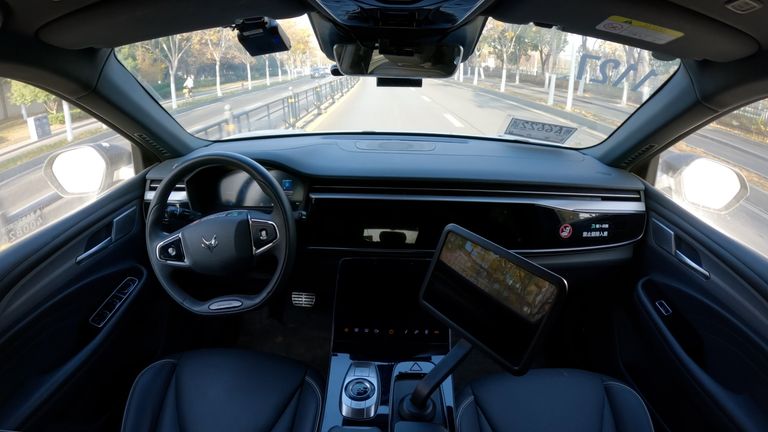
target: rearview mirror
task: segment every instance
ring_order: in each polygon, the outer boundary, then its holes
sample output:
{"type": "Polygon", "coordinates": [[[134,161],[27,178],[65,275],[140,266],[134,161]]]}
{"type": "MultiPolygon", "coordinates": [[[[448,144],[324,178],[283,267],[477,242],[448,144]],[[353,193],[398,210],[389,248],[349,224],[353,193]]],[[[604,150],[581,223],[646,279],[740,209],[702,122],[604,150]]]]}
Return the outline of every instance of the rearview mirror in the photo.
{"type": "Polygon", "coordinates": [[[43,167],[43,175],[56,192],[65,197],[99,194],[107,190],[115,183],[130,176],[125,171],[133,172],[131,151],[123,147],[104,143],[69,147],[48,157],[43,167]]]}
{"type": "Polygon", "coordinates": [[[662,189],[666,189],[674,199],[683,201],[701,209],[721,213],[725,213],[731,210],[744,200],[748,194],[749,190],[748,184],[743,174],[737,170],[718,161],[690,154],[680,153],[668,155],[659,163],[657,185],[662,189]]]}
{"type": "Polygon", "coordinates": [[[334,46],[334,56],[339,69],[344,75],[361,76],[371,76],[393,78],[447,78],[454,75],[461,61],[463,49],[460,45],[436,45],[411,48],[382,48],[374,49],[355,43],[351,44],[338,44],[334,46]]]}

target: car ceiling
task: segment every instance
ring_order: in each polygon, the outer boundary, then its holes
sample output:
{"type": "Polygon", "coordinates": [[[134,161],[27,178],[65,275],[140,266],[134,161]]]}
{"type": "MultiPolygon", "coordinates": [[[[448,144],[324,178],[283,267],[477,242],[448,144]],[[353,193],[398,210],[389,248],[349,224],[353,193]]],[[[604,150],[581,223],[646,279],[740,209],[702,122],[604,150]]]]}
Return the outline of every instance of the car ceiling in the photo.
{"type": "MultiPolygon", "coordinates": [[[[768,47],[768,8],[764,7],[748,14],[739,14],[725,7],[723,0],[654,0],[648,1],[626,0],[526,0],[510,1],[498,0],[486,2],[477,13],[505,22],[518,23],[532,22],[561,26],[564,30],[636,46],[670,56],[693,59],[704,59],[722,62],[745,57],[768,47]],[[610,16],[621,16],[673,29],[685,34],[679,39],[660,45],[597,30],[596,26],[610,16]]],[[[293,17],[318,10],[313,4],[297,0],[134,0],[129,2],[112,0],[6,0],[3,9],[3,22],[0,30],[31,36],[54,46],[71,49],[94,47],[112,47],[157,37],[230,24],[237,18],[256,16],[268,16],[279,19],[293,17]]],[[[395,8],[396,2],[380,2],[395,8]]]]}

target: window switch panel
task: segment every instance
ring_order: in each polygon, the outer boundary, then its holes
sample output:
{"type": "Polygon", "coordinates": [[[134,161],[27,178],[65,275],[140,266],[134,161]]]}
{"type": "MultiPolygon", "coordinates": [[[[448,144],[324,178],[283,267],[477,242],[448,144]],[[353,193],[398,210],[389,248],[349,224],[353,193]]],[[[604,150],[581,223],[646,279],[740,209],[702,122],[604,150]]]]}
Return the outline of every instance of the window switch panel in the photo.
{"type": "Polygon", "coordinates": [[[123,303],[128,296],[138,284],[138,279],[131,277],[124,280],[101,305],[88,321],[95,327],[101,328],[106,324],[123,303]]]}

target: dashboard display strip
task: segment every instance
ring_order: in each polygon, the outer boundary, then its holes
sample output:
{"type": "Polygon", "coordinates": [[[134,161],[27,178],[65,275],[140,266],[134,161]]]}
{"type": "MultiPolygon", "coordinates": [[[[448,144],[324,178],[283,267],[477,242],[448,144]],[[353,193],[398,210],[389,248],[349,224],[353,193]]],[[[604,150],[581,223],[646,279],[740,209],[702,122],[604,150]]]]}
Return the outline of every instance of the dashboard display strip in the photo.
{"type": "Polygon", "coordinates": [[[595,213],[645,213],[645,204],[641,201],[610,201],[581,199],[521,197],[466,196],[416,195],[370,194],[322,193],[310,193],[311,200],[322,199],[349,200],[374,200],[440,202],[472,202],[518,204],[530,204],[557,209],[576,212],[595,213]]]}

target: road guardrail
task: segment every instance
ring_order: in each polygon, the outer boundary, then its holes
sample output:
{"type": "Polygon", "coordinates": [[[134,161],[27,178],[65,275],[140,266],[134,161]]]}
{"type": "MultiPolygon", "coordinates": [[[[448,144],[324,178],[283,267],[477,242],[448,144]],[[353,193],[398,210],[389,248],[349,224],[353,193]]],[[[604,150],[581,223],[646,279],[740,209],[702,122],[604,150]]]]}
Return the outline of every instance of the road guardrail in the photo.
{"type": "Polygon", "coordinates": [[[223,118],[215,121],[210,124],[190,130],[191,134],[210,140],[219,140],[227,137],[252,131],[282,129],[295,129],[300,121],[312,113],[321,114],[324,108],[345,94],[360,80],[356,77],[343,77],[297,92],[291,90],[291,94],[266,103],[239,111],[233,112],[226,107],[223,118]]]}

